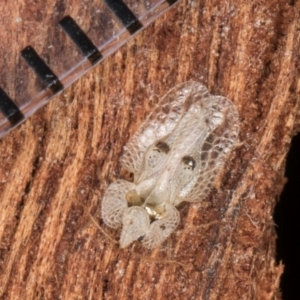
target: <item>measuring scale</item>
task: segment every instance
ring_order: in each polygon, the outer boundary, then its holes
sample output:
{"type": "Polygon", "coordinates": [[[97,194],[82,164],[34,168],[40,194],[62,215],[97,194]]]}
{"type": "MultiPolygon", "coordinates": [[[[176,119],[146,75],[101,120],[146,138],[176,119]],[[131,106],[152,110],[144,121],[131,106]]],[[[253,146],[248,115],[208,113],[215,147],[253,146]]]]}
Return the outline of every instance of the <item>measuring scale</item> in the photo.
{"type": "MultiPolygon", "coordinates": [[[[14,93],[13,99],[3,87],[0,81],[0,138],[10,130],[24,121],[38,109],[48,102],[51,98],[62,91],[82,76],[91,68],[123,45],[131,37],[141,29],[148,25],[179,0],[94,0],[98,6],[93,6],[94,15],[90,17],[92,21],[88,33],[84,31],[72,15],[66,15],[56,24],[71,42],[70,47],[65,47],[66,50],[60,52],[59,57],[50,55],[61,48],[61,39],[57,39],[53,38],[53,44],[48,46],[50,54],[49,53],[41,55],[30,45],[24,48],[20,53],[23,60],[19,60],[15,73],[21,78],[15,78],[18,83],[18,88],[14,93]],[[43,56],[52,63],[47,64],[43,56]]],[[[53,31],[58,30],[55,27],[53,31]]]]}

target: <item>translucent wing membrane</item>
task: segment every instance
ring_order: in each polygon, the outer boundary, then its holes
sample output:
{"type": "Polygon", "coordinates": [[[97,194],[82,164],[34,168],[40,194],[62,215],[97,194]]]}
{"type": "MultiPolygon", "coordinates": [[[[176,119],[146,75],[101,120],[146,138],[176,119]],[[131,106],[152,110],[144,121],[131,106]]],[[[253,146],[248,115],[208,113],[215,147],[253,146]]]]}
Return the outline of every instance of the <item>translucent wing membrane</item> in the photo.
{"type": "MultiPolygon", "coordinates": [[[[206,197],[215,183],[221,170],[224,166],[225,161],[238,137],[239,127],[239,118],[238,113],[233,103],[226,98],[219,96],[211,96],[208,105],[210,108],[210,117],[205,120],[208,130],[205,130],[204,139],[198,141],[197,146],[188,154],[195,159],[195,166],[192,179],[185,189],[181,190],[174,204],[176,205],[183,201],[201,201],[206,197]]],[[[178,175],[179,179],[183,176],[178,175]]]]}
{"type": "Polygon", "coordinates": [[[105,223],[112,228],[116,228],[122,225],[123,216],[124,212],[128,207],[127,201],[126,201],[125,197],[128,192],[135,189],[135,184],[131,183],[124,180],[118,180],[111,184],[106,191],[103,198],[102,203],[102,217],[105,223]]]}
{"type": "Polygon", "coordinates": [[[233,103],[225,97],[217,96],[210,96],[207,90],[202,84],[190,81],[181,84],[173,88],[164,96],[130,140],[126,146],[122,162],[125,168],[134,173],[134,184],[115,183],[110,186],[103,200],[103,212],[108,212],[107,216],[103,216],[104,221],[111,227],[123,226],[120,243],[121,247],[125,247],[134,241],[141,238],[144,246],[148,248],[159,246],[175,229],[179,222],[179,214],[175,206],[184,201],[200,201],[206,198],[219,176],[238,137],[239,127],[239,115],[233,103]],[[111,200],[115,204],[110,204],[111,200]]]}
{"type": "Polygon", "coordinates": [[[145,247],[150,249],[158,246],[175,230],[179,223],[180,219],[179,213],[176,208],[172,205],[168,203],[166,203],[165,208],[165,213],[162,218],[152,222],[143,239],[142,242],[145,247]]]}
{"type": "Polygon", "coordinates": [[[140,173],[145,152],[147,148],[172,132],[178,122],[186,112],[190,106],[192,104],[200,100],[209,96],[207,88],[203,85],[199,83],[195,84],[195,82],[186,82],[176,86],[172,89],[160,100],[159,104],[155,106],[153,110],[137,131],[131,138],[124,149],[124,153],[120,163],[129,171],[135,174],[140,173]]]}
{"type": "Polygon", "coordinates": [[[146,211],[146,210],[141,207],[137,206],[133,206],[128,209],[125,213],[123,219],[123,227],[120,239],[120,244],[121,248],[125,248],[126,247],[134,241],[145,235],[145,233],[149,230],[150,224],[150,220],[149,216],[146,211]]]}

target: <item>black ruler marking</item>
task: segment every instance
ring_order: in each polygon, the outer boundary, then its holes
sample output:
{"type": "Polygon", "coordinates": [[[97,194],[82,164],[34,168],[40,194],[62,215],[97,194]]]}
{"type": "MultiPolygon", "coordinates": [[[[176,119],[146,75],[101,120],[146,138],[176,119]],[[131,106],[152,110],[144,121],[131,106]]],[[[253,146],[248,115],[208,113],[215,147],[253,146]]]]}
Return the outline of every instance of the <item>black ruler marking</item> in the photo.
{"type": "Polygon", "coordinates": [[[169,5],[170,6],[177,2],[179,0],[165,0],[169,5]]]}
{"type": "Polygon", "coordinates": [[[108,7],[116,16],[119,20],[126,28],[130,33],[130,34],[134,34],[137,31],[143,27],[143,25],[142,24],[134,14],[127,6],[122,0],[103,0],[103,1],[108,7]]]}
{"type": "Polygon", "coordinates": [[[4,90],[0,87],[0,110],[2,113],[9,121],[12,125],[15,125],[22,121],[24,119],[24,115],[23,114],[19,108],[10,97],[6,94],[4,90]]]}
{"type": "Polygon", "coordinates": [[[54,93],[57,93],[64,89],[63,85],[58,78],[54,73],[48,66],[44,61],[31,46],[27,46],[26,48],[21,51],[21,55],[26,62],[33,70],[36,74],[40,80],[46,87],[51,89],[54,93]]]}
{"type": "Polygon", "coordinates": [[[82,54],[90,60],[93,65],[103,58],[102,54],[100,52],[97,48],[85,33],[80,27],[74,20],[73,18],[69,16],[65,16],[59,23],[60,26],[82,53],[82,54]]]}

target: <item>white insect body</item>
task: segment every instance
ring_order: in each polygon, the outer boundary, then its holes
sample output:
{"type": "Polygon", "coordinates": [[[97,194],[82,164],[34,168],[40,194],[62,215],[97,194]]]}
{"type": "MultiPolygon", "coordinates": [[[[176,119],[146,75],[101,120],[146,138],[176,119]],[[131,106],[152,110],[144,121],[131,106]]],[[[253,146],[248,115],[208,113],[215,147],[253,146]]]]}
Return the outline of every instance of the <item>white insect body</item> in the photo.
{"type": "Polygon", "coordinates": [[[113,228],[122,227],[120,246],[124,248],[134,241],[141,239],[144,246],[148,248],[153,248],[160,245],[176,228],[180,219],[176,206],[183,201],[197,202],[205,199],[214,185],[238,137],[239,127],[239,116],[235,105],[225,97],[210,95],[206,87],[198,82],[189,81],[178,85],[173,88],[163,97],[124,148],[124,154],[120,161],[126,169],[134,174],[134,183],[123,180],[118,180],[110,185],[105,193],[102,204],[102,218],[107,225],[113,228]]]}

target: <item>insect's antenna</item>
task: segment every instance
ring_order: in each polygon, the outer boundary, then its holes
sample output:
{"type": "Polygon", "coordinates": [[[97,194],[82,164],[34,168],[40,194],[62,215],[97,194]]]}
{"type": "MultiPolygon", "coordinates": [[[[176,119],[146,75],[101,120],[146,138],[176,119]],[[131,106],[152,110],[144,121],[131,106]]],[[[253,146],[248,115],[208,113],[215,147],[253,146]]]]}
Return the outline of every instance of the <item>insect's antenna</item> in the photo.
{"type": "Polygon", "coordinates": [[[116,241],[106,233],[96,221],[90,213],[89,216],[90,217],[92,221],[99,230],[100,230],[112,243],[117,244],[119,243],[116,241]]]}

